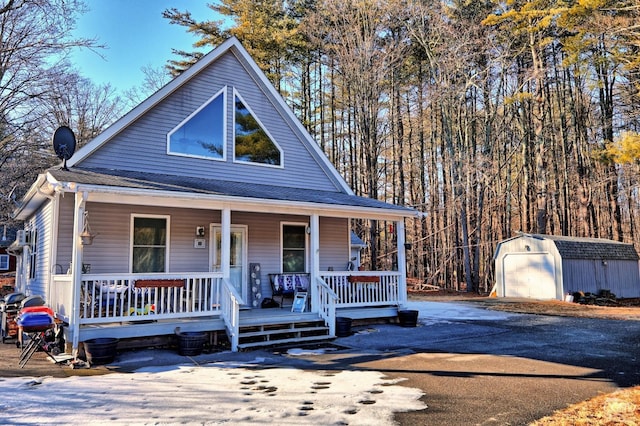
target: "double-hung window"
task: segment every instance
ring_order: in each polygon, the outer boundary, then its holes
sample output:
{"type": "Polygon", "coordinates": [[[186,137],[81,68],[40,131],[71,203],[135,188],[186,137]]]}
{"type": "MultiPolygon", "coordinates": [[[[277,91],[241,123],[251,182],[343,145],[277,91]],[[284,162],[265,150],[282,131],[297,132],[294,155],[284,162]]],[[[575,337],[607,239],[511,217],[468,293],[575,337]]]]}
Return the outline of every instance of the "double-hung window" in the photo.
{"type": "Polygon", "coordinates": [[[168,263],[169,229],[169,216],[150,216],[132,215],[131,237],[132,246],[131,261],[131,271],[134,273],[151,273],[166,272],[168,263]]]}
{"type": "Polygon", "coordinates": [[[307,256],[306,239],[306,225],[300,224],[290,224],[282,223],[282,273],[295,272],[306,272],[306,262],[307,256]]]}

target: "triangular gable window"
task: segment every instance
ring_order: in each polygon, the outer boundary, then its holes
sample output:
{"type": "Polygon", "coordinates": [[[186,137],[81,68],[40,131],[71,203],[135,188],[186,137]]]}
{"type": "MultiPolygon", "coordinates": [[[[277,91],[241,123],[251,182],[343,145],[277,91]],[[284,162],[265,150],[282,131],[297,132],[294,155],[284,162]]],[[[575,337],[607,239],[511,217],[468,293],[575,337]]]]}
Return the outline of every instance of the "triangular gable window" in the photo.
{"type": "Polygon", "coordinates": [[[225,88],[215,95],[196,111],[184,120],[168,134],[168,143],[167,152],[170,154],[211,159],[225,159],[225,88]]]}
{"type": "Polygon", "coordinates": [[[280,147],[277,145],[238,94],[236,92],[234,102],[235,131],[234,148],[234,157],[235,161],[261,164],[282,167],[282,153],[280,147]]]}

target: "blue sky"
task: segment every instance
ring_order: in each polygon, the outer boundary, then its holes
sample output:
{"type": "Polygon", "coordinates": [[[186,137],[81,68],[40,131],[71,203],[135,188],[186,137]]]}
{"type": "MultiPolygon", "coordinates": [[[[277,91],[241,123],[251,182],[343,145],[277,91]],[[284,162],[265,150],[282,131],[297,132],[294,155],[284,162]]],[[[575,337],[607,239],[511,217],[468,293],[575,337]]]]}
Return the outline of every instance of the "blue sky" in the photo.
{"type": "Polygon", "coordinates": [[[104,58],[93,52],[85,49],[74,53],[71,59],[82,75],[90,79],[97,84],[109,83],[120,92],[142,84],[144,77],[141,68],[147,66],[158,68],[166,64],[167,60],[175,58],[171,52],[172,48],[193,51],[192,44],[197,40],[183,27],[171,24],[161,16],[165,9],[174,7],[181,11],[189,10],[197,21],[216,19],[212,10],[207,7],[205,3],[213,3],[213,0],[85,0],[91,11],[79,16],[75,36],[97,38],[98,43],[106,45],[100,52],[104,58]]]}

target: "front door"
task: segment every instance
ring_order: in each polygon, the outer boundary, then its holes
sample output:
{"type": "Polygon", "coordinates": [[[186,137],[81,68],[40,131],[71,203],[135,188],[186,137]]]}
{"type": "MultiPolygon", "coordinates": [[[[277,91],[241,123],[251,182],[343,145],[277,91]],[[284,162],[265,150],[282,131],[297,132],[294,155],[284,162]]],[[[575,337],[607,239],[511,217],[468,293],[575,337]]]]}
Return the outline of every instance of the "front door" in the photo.
{"type": "MultiPolygon", "coordinates": [[[[246,240],[247,230],[246,226],[231,226],[231,233],[230,273],[230,281],[243,300],[243,305],[249,305],[247,277],[247,248],[246,240]]],[[[210,233],[211,237],[210,246],[210,268],[212,272],[218,272],[222,270],[221,263],[221,251],[222,247],[221,240],[221,226],[212,224],[210,233]]]]}

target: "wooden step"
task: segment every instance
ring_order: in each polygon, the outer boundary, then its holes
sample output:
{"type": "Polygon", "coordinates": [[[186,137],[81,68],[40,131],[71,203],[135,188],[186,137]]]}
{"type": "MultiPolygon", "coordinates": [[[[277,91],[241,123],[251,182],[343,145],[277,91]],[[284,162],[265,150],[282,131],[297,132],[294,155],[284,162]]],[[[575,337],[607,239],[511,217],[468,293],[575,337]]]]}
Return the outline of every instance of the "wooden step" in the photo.
{"type": "Polygon", "coordinates": [[[283,313],[283,315],[278,315],[267,318],[258,318],[249,320],[241,321],[238,337],[238,349],[244,349],[271,346],[301,342],[329,340],[335,336],[329,336],[329,329],[321,318],[316,314],[308,313],[294,315],[283,313]]]}
{"type": "Polygon", "coordinates": [[[276,340],[264,341],[241,343],[237,344],[240,350],[260,347],[275,346],[284,344],[299,343],[303,343],[323,341],[327,341],[332,340],[336,336],[323,335],[321,336],[308,336],[295,338],[281,339],[276,340]]]}
{"type": "Polygon", "coordinates": [[[253,318],[241,317],[239,324],[240,328],[270,324],[274,325],[277,324],[285,324],[309,322],[313,322],[322,321],[319,315],[311,313],[295,314],[287,313],[286,311],[278,315],[273,315],[269,317],[255,317],[253,318]]]}
{"type": "Polygon", "coordinates": [[[240,331],[239,338],[261,336],[274,335],[281,334],[304,333],[317,331],[318,332],[322,331],[327,332],[328,328],[324,326],[316,326],[312,327],[304,327],[288,328],[266,329],[255,331],[246,332],[240,331]]]}

